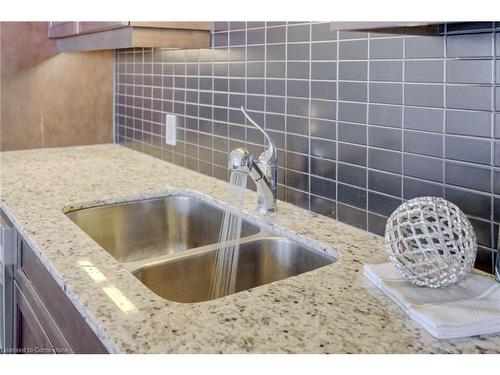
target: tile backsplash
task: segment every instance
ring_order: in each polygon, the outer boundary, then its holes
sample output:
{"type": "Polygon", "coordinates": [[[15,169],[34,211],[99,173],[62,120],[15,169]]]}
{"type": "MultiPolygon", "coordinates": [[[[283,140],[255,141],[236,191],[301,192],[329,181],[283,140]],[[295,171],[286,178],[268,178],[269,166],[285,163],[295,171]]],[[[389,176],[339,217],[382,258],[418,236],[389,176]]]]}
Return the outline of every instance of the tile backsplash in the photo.
{"type": "Polygon", "coordinates": [[[212,48],[196,50],[129,49],[116,51],[115,114],[115,135],[117,143],[220,179],[228,180],[227,161],[229,150],[242,146],[257,154],[263,150],[264,140],[260,132],[246,122],[238,107],[245,106],[252,117],[268,131],[279,149],[278,198],[383,236],[386,219],[402,201],[424,195],[441,196],[457,204],[469,217],[476,231],[479,245],[476,267],[492,273],[500,216],[500,23],[443,24],[441,36],[407,36],[376,33],[331,31],[328,23],[306,22],[217,22],[212,37],[212,48]],[[165,145],[165,112],[178,114],[177,146],[165,145]]]}

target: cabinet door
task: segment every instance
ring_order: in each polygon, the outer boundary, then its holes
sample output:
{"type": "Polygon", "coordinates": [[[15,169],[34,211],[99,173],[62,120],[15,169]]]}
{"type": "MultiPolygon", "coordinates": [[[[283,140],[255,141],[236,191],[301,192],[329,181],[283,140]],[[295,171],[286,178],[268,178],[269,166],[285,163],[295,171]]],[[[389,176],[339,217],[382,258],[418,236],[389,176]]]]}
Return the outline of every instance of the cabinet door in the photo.
{"type": "Polygon", "coordinates": [[[52,344],[34,312],[16,282],[14,295],[15,307],[15,326],[14,343],[15,353],[22,354],[44,354],[53,353],[54,349],[52,344]]]}
{"type": "Polygon", "coordinates": [[[73,21],[59,21],[55,22],[48,22],[48,38],[60,38],[75,35],[78,33],[78,23],[73,21]]]}

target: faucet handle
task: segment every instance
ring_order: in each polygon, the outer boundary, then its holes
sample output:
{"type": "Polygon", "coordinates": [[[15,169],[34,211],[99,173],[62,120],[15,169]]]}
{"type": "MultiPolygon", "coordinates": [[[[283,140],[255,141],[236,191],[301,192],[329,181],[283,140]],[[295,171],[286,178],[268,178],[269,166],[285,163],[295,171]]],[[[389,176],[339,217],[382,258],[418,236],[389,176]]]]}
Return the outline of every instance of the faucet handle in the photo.
{"type": "Polygon", "coordinates": [[[277,155],[276,148],[274,142],[270,137],[266,131],[260,126],[248,115],[243,106],[240,107],[240,108],[244,115],[250,123],[254,125],[256,128],[262,132],[269,145],[267,149],[261,153],[258,159],[259,163],[276,163],[277,159],[277,155]]]}

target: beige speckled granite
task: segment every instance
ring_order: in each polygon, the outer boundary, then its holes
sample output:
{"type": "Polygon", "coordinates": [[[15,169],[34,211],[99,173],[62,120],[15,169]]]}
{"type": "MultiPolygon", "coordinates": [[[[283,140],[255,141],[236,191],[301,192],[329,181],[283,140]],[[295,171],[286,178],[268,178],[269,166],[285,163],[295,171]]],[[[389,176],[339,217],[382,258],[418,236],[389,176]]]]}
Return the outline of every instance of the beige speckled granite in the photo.
{"type": "Polygon", "coordinates": [[[340,252],[340,261],[317,270],[213,301],[193,304],[182,304],[161,299],[146,288],[65,216],[62,209],[162,195],[180,189],[192,189],[221,201],[225,201],[227,184],[223,182],[173,165],[117,145],[100,145],[67,148],[6,152],[1,154],[1,206],[34,249],[37,254],[91,326],[111,352],[194,353],[222,352],[311,353],[419,353],[500,352],[500,334],[466,339],[436,340],[412,321],[395,305],[362,276],[362,265],[366,262],[382,262],[387,260],[379,237],[316,214],[312,214],[286,203],[279,202],[277,213],[264,217],[255,213],[256,197],[252,191],[247,194],[246,214],[265,225],[276,225],[293,236],[307,236],[326,251],[340,252]],[[90,276],[88,266],[97,268],[106,278],[96,283],[90,276]]]}

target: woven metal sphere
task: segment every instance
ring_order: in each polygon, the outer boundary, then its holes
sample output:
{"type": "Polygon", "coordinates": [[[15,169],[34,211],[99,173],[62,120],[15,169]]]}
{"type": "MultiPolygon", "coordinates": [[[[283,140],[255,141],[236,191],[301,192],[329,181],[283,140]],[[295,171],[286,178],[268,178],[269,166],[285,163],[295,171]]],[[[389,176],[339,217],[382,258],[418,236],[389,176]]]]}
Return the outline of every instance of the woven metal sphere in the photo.
{"type": "Polygon", "coordinates": [[[435,288],[454,284],[464,278],[472,269],[476,256],[477,249],[476,236],[472,226],[468,219],[458,207],[445,199],[434,197],[420,197],[408,201],[399,206],[387,221],[385,233],[385,247],[391,261],[405,278],[416,285],[435,288]]]}

